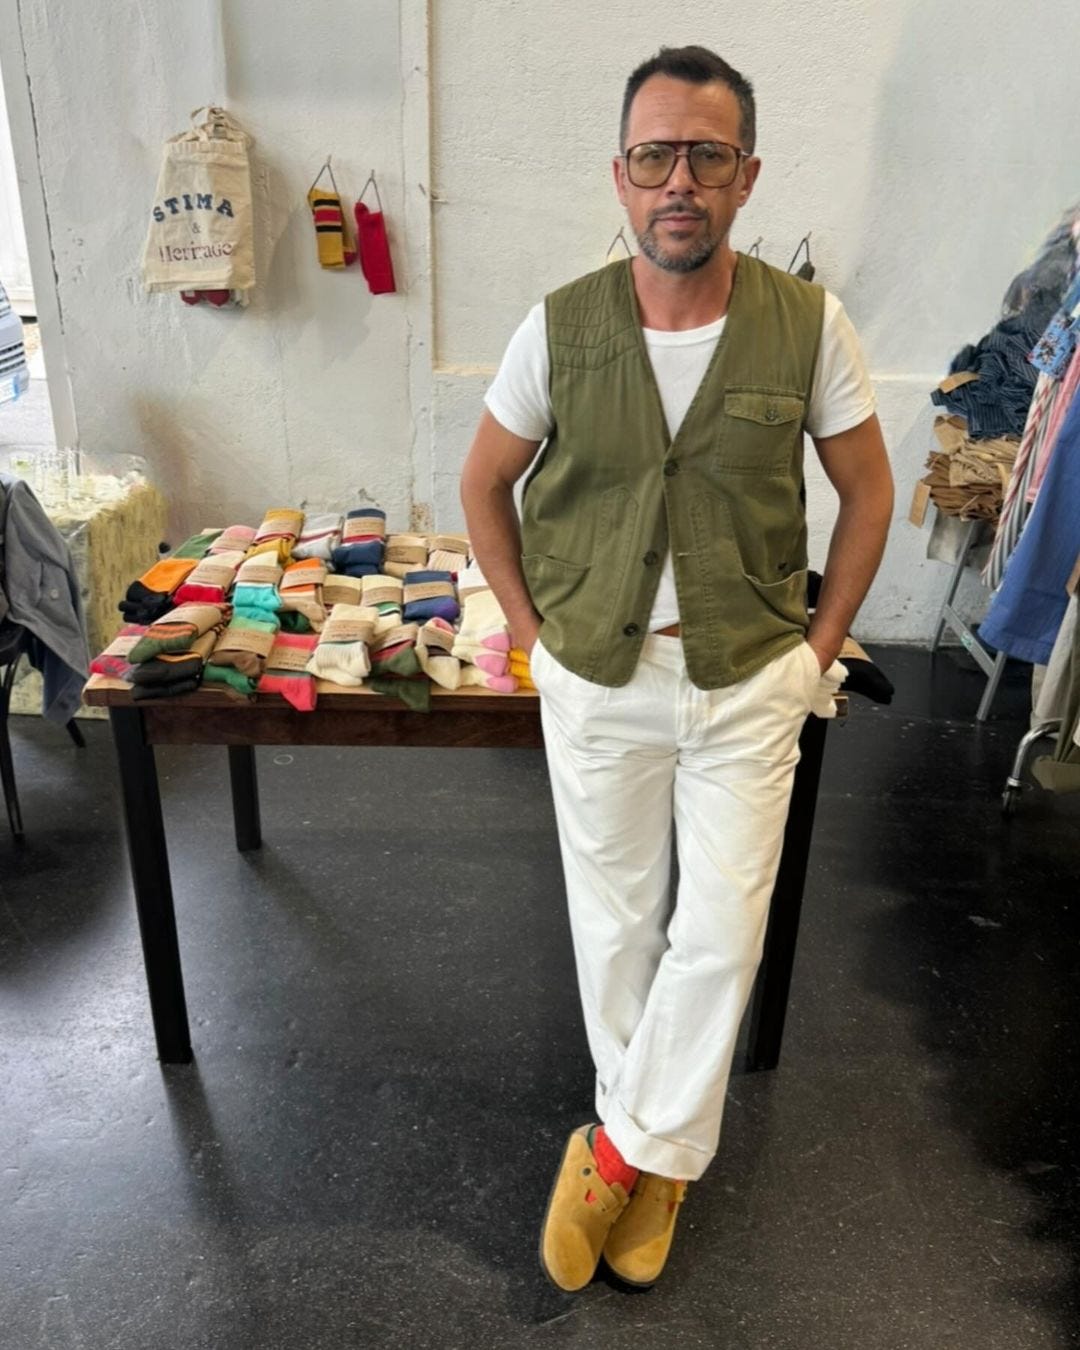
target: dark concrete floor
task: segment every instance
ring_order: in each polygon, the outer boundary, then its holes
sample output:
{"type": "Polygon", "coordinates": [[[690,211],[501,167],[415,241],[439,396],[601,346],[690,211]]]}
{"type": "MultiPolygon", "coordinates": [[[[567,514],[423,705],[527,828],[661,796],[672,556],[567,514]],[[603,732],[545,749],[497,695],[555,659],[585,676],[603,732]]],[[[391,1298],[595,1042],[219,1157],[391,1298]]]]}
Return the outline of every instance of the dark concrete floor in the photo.
{"type": "Polygon", "coordinates": [[[233,848],[224,750],[159,750],[196,1064],[162,1071],[155,1059],[107,727],[88,723],[85,752],[33,718],[11,720],[28,843],[16,850],[0,820],[0,1343],[6,1350],[299,1349],[306,1347],[731,1347],[740,1350],[1032,1350],[1078,1344],[1078,860],[1080,802],[1032,791],[1004,824],[997,798],[1024,722],[1024,671],[1011,672],[990,725],[970,721],[982,681],[957,658],[893,649],[880,653],[900,692],[889,710],[856,702],[848,725],[831,730],[784,1056],[778,1072],[733,1078],[721,1152],[708,1177],[692,1189],[670,1266],[654,1291],[633,1295],[601,1280],[577,1297],[552,1291],[536,1268],[536,1231],[565,1132],[589,1117],[592,1079],[579,1017],[542,756],[524,751],[259,751],[265,848],[242,857],[233,848]]]}

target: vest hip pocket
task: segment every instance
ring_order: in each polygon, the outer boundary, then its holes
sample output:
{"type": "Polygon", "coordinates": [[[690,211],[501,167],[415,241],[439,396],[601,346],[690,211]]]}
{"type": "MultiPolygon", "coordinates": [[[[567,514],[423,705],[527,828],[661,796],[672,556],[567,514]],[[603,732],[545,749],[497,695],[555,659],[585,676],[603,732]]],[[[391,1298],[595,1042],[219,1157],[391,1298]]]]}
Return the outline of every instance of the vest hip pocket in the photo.
{"type": "Polygon", "coordinates": [[[538,612],[545,617],[551,609],[557,608],[572,598],[582,586],[590,571],[590,565],[571,562],[548,555],[532,554],[522,556],[522,567],[531,598],[538,612]]]}
{"type": "Polygon", "coordinates": [[[807,569],[800,569],[793,572],[781,580],[767,583],[748,573],[743,573],[746,579],[770,608],[787,622],[805,629],[808,622],[807,604],[807,569]]]}
{"type": "Polygon", "coordinates": [[[801,443],[805,406],[805,397],[792,391],[745,387],[730,387],[724,395],[724,408],[714,459],[715,468],[723,471],[776,475],[791,473],[793,450],[801,443]]]}

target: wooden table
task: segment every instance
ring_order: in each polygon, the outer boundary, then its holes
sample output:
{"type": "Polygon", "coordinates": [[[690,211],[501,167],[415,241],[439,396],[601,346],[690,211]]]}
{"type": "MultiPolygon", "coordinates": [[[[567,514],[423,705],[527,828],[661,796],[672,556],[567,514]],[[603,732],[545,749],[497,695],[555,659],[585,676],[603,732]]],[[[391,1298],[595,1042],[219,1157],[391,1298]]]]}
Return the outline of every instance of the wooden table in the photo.
{"type": "MultiPolygon", "coordinates": [[[[298,712],[276,695],[261,695],[249,703],[209,689],[176,698],[136,702],[121,682],[93,675],[83,693],[87,705],[107,707],[118,757],[125,827],[158,1055],[163,1063],[187,1063],[192,1057],[167,848],[154,751],[155,745],[211,745],[227,747],[236,843],[241,852],[261,847],[261,833],[254,746],[370,746],[542,748],[539,700],[535,693],[497,694],[485,690],[433,691],[430,712],[418,712],[368,690],[350,691],[319,681],[318,707],[311,713],[298,712]]],[[[827,724],[811,715],[804,726],[780,865],[773,894],[763,956],[752,999],[746,1063],[749,1069],[772,1069],[778,1064],[796,944],[827,724]]]]}

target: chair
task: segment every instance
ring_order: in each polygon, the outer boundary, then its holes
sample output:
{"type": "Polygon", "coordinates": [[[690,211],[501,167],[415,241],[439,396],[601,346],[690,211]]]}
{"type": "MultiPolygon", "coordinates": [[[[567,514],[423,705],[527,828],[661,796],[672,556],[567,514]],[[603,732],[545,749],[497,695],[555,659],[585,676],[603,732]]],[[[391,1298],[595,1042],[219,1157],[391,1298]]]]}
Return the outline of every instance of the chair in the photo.
{"type": "MultiPolygon", "coordinates": [[[[14,773],[14,767],[7,724],[11,693],[19,658],[28,651],[30,634],[20,625],[5,619],[0,622],[0,777],[9,824],[14,838],[18,841],[25,839],[14,773]]],[[[77,747],[85,749],[85,739],[73,718],[66,723],[68,733],[77,747]]]]}

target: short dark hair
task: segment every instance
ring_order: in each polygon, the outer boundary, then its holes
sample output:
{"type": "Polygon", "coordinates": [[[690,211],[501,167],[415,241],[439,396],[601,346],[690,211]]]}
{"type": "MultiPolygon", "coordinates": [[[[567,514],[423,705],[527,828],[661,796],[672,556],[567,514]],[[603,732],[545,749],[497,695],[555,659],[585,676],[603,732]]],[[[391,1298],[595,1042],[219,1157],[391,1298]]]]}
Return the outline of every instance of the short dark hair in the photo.
{"type": "Polygon", "coordinates": [[[658,53],[637,67],[627,81],[623,100],[620,125],[620,149],[625,149],[631,106],[637,93],[645,82],[654,75],[663,75],[698,85],[719,82],[728,87],[736,97],[740,108],[740,136],[743,150],[753,154],[756,138],[756,111],[752,83],[715,53],[701,46],[693,45],[678,48],[662,47],[658,53]]]}

